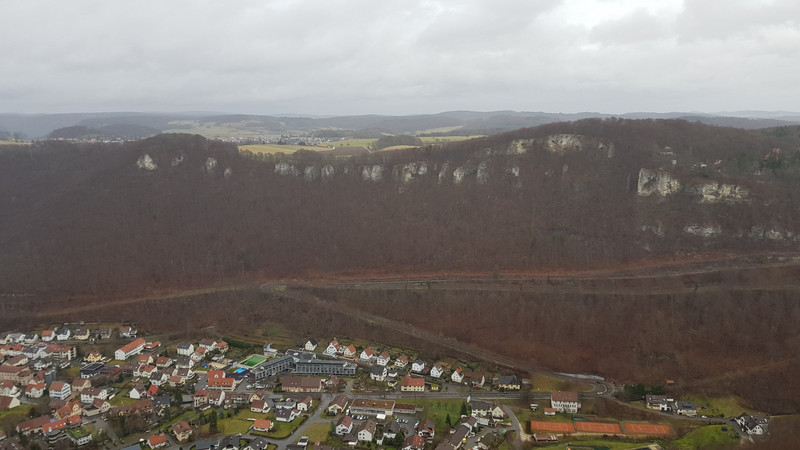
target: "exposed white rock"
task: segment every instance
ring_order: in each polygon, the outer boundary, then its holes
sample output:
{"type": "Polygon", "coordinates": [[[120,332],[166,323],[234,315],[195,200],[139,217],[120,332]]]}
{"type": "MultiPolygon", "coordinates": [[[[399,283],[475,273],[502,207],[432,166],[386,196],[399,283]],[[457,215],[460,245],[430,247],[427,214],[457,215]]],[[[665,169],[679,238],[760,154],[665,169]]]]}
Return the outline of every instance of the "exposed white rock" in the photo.
{"type": "Polygon", "coordinates": [[[528,149],[533,145],[534,141],[533,139],[522,139],[518,140],[514,140],[508,145],[506,154],[518,155],[527,153],[528,149]]]}
{"type": "Polygon", "coordinates": [[[416,177],[425,175],[428,171],[428,167],[427,162],[424,161],[420,162],[411,162],[404,165],[396,169],[397,173],[396,174],[400,181],[405,184],[413,181],[416,177]]]}
{"type": "Polygon", "coordinates": [[[447,174],[449,170],[449,164],[445,162],[446,163],[443,163],[438,175],[438,181],[440,184],[444,182],[447,176],[447,174]]]}
{"type": "Polygon", "coordinates": [[[642,232],[651,232],[657,236],[660,237],[665,237],[665,233],[662,224],[658,223],[660,224],[654,225],[642,225],[640,228],[642,232]]]}
{"type": "Polygon", "coordinates": [[[479,164],[477,171],[476,177],[478,184],[485,184],[488,182],[490,174],[489,175],[488,162],[484,161],[479,164]]]}
{"type": "Polygon", "coordinates": [[[453,179],[455,184],[461,184],[463,181],[466,174],[466,171],[463,166],[456,168],[453,172],[453,179]]]}
{"type": "Polygon", "coordinates": [[[545,141],[548,151],[561,154],[571,151],[579,151],[582,149],[580,140],[578,136],[570,134],[557,134],[546,137],[545,141]]]}
{"type": "Polygon", "coordinates": [[[607,158],[613,158],[615,153],[615,147],[613,143],[606,143],[601,141],[598,145],[598,150],[601,151],[605,151],[606,153],[607,158]]]}
{"type": "Polygon", "coordinates": [[[184,158],[184,155],[180,155],[172,159],[171,164],[172,167],[175,167],[179,165],[183,162],[184,158]]]}
{"type": "Polygon", "coordinates": [[[306,181],[312,181],[316,180],[319,176],[319,169],[315,166],[306,166],[304,169],[304,177],[306,181]]]}
{"type": "Polygon", "coordinates": [[[637,194],[641,196],[648,196],[655,195],[663,197],[674,194],[680,191],[681,187],[681,183],[669,174],[669,173],[642,168],[639,173],[637,194]]]}
{"type": "Polygon", "coordinates": [[[771,240],[783,240],[784,238],[784,234],[780,231],[772,229],[769,230],[768,230],[764,233],[764,237],[771,240]]]}
{"type": "Polygon", "coordinates": [[[223,175],[225,179],[229,179],[232,175],[233,173],[232,169],[229,167],[228,166],[225,170],[223,175]]]}
{"type": "Polygon", "coordinates": [[[335,174],[335,170],[333,166],[329,164],[327,164],[322,167],[321,172],[321,176],[323,180],[328,180],[333,179],[335,174]]]}
{"type": "Polygon", "coordinates": [[[151,158],[149,154],[146,154],[137,159],[137,166],[142,169],[150,171],[157,169],[157,165],[153,159],[151,158]]]}
{"type": "Polygon", "coordinates": [[[705,238],[714,238],[720,236],[722,232],[720,227],[715,225],[698,225],[694,224],[692,225],[688,225],[683,228],[683,230],[685,233],[705,238]]]}
{"type": "Polygon", "coordinates": [[[300,173],[298,169],[293,165],[286,162],[280,162],[275,164],[274,172],[280,175],[291,175],[298,176],[300,173]]]}
{"type": "Polygon", "coordinates": [[[209,157],[208,157],[205,163],[205,168],[208,173],[213,173],[217,165],[217,161],[215,158],[209,157]]]}
{"type": "Polygon", "coordinates": [[[379,165],[374,165],[372,166],[364,166],[362,169],[362,179],[365,181],[370,181],[377,182],[382,180],[383,176],[383,167],[379,165]]]}
{"type": "Polygon", "coordinates": [[[711,183],[698,186],[692,188],[693,193],[701,196],[700,203],[736,203],[749,202],[749,197],[750,193],[748,189],[736,185],[719,183],[711,183]]]}
{"type": "Polygon", "coordinates": [[[507,173],[515,177],[519,177],[519,175],[520,171],[519,166],[515,165],[508,169],[506,173],[507,173]]]}

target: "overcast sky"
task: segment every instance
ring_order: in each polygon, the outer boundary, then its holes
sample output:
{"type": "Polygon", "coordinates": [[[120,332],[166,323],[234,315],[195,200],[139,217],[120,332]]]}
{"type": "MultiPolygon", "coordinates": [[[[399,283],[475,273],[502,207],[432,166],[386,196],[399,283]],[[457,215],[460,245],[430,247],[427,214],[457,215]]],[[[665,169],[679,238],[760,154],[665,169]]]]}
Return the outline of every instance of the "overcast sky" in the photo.
{"type": "Polygon", "coordinates": [[[799,110],[800,101],[800,0],[460,0],[456,1],[386,0],[264,0],[50,1],[4,1],[0,7],[0,112],[205,111],[264,114],[287,113],[318,114],[414,114],[463,109],[568,112],[592,111],[612,113],[651,111],[799,110]]]}

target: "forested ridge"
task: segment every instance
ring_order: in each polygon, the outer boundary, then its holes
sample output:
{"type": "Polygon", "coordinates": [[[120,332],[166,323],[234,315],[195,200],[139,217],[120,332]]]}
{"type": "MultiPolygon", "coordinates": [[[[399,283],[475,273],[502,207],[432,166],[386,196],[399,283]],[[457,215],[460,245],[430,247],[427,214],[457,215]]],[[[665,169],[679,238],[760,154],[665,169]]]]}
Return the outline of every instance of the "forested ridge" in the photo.
{"type": "Polygon", "coordinates": [[[291,155],[241,155],[233,145],[189,135],[165,135],[126,144],[76,144],[48,141],[0,152],[0,229],[0,283],[6,293],[61,295],[104,295],[202,287],[232,280],[352,271],[529,270],[548,268],[589,268],[697,252],[797,250],[798,176],[797,129],[771,133],[714,127],[673,120],[592,120],[552,124],[455,144],[334,159],[310,151],[291,155]],[[641,168],[669,171],[685,188],[673,196],[642,196],[636,192],[641,168]],[[750,192],[745,201],[703,203],[691,184],[734,184],[750,192]],[[547,138],[556,135],[578,136],[581,148],[552,149],[547,138]],[[692,225],[719,228],[710,239],[686,229],[692,225]],[[776,166],[769,166],[764,158],[776,148],[783,148],[776,166]],[[772,229],[781,239],[765,238],[772,229]]]}

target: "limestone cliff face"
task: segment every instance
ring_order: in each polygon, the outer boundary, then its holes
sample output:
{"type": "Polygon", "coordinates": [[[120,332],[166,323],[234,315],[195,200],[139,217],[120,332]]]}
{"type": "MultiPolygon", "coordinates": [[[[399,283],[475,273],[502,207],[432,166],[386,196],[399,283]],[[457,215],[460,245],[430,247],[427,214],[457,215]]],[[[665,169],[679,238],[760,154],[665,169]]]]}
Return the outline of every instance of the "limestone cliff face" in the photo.
{"type": "Polygon", "coordinates": [[[680,182],[668,173],[662,171],[658,171],[642,168],[639,172],[637,191],[638,196],[648,197],[650,196],[665,197],[670,196],[680,192],[682,186],[680,182]]]}

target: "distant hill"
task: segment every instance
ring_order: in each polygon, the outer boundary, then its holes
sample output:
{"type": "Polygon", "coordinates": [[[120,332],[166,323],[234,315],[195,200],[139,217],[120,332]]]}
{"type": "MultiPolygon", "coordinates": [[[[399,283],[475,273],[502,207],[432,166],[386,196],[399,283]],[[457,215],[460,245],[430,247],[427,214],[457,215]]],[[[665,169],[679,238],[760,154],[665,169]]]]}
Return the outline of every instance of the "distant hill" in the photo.
{"type": "Polygon", "coordinates": [[[162,132],[159,129],[144,125],[130,124],[111,124],[92,128],[85,126],[78,125],[60,128],[51,132],[47,137],[51,139],[87,139],[98,138],[113,139],[117,138],[124,139],[139,139],[153,136],[162,132]]]}
{"type": "MultiPolygon", "coordinates": [[[[57,129],[76,126],[98,129],[106,126],[145,127],[161,131],[170,130],[202,134],[208,137],[263,134],[322,133],[339,133],[345,137],[376,137],[382,133],[401,134],[445,133],[466,135],[491,134],[544,124],[593,118],[605,118],[616,117],[642,119],[646,118],[659,119],[681,118],[716,125],[753,129],[800,124],[800,113],[776,113],[752,111],[732,112],[731,116],[680,112],[668,113],[629,113],[620,115],[592,112],[564,113],[502,111],[479,112],[469,111],[451,111],[442,113],[400,116],[364,115],[329,117],[275,116],[264,115],[187,113],[176,114],[142,113],[98,113],[35,115],[0,114],[0,130],[37,139],[45,137],[57,129]]],[[[147,133],[130,133],[136,136],[147,136],[147,133]]]]}

